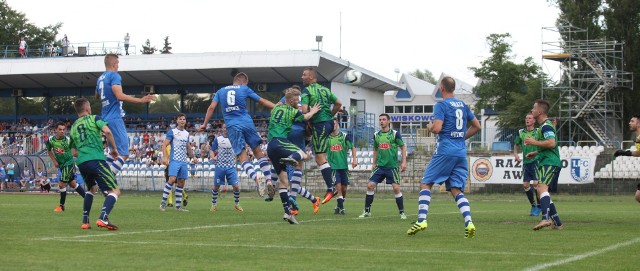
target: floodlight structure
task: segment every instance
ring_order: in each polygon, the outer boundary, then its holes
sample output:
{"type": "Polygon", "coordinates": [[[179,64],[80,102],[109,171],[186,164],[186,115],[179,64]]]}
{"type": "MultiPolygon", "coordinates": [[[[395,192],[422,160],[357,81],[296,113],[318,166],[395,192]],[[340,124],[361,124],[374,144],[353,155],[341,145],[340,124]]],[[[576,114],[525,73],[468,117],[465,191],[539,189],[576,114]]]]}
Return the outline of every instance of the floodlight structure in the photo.
{"type": "Polygon", "coordinates": [[[623,139],[623,92],[633,89],[633,73],[624,71],[623,52],[623,42],[602,40],[603,39],[590,40],[586,30],[568,24],[564,25],[559,24],[555,27],[543,27],[542,59],[545,67],[550,63],[559,63],[559,74],[551,75],[552,79],[558,80],[554,84],[542,86],[542,96],[548,95],[552,91],[558,91],[561,97],[556,101],[548,101],[553,105],[559,104],[559,113],[557,127],[561,140],[570,141],[577,143],[581,141],[594,143],[611,148],[619,148],[623,139]],[[556,37],[557,41],[545,41],[545,35],[556,37]]]}

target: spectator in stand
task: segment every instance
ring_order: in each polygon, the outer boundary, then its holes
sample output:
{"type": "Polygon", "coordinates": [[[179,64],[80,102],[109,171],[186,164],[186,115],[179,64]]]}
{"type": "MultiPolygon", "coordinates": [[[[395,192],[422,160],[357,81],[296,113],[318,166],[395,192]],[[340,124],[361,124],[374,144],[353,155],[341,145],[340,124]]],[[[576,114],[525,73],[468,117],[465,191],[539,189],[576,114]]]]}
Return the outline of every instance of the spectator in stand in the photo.
{"type": "Polygon", "coordinates": [[[176,125],[175,121],[176,120],[172,119],[170,124],[169,127],[171,129],[175,129],[176,125]]]}
{"type": "Polygon", "coordinates": [[[63,55],[66,56],[71,53],[69,50],[70,42],[66,34],[65,34],[61,41],[61,43],[63,50],[63,55]]]}
{"type": "Polygon", "coordinates": [[[22,174],[22,178],[20,181],[20,192],[25,192],[23,191],[27,190],[27,184],[31,182],[32,175],[26,164],[24,167],[24,169],[22,174]]]}
{"type": "Polygon", "coordinates": [[[11,160],[7,165],[6,169],[7,173],[7,176],[8,182],[14,182],[15,180],[15,165],[11,160]]]}
{"type": "Polygon", "coordinates": [[[27,44],[24,38],[25,37],[21,37],[19,43],[19,51],[20,55],[22,58],[26,58],[26,50],[27,44]]]}
{"type": "Polygon", "coordinates": [[[129,33],[127,33],[124,38],[124,46],[126,55],[129,55],[129,51],[128,51],[130,43],[130,38],[129,33]]]}
{"type": "Polygon", "coordinates": [[[143,135],[143,143],[144,145],[148,145],[149,144],[150,136],[148,132],[145,132],[143,135]]]}
{"type": "Polygon", "coordinates": [[[134,148],[140,147],[139,146],[140,142],[140,138],[139,133],[136,132],[133,138],[133,144],[134,148]]]}

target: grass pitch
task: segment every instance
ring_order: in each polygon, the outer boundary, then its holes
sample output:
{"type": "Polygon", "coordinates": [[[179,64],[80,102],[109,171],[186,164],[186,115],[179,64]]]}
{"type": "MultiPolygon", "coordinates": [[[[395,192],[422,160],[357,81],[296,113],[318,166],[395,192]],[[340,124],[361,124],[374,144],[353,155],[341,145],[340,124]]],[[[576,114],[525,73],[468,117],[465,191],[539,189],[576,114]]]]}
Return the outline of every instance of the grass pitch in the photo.
{"type": "Polygon", "coordinates": [[[97,196],[92,207],[92,230],[81,230],[82,200],[78,195],[68,195],[65,213],[53,213],[58,201],[58,194],[42,195],[0,193],[1,270],[76,270],[94,268],[113,270],[579,270],[637,270],[640,247],[640,205],[630,196],[557,195],[553,198],[566,228],[562,231],[547,229],[535,232],[530,230],[540,219],[528,216],[529,208],[524,195],[467,195],[477,233],[475,239],[464,239],[463,219],[449,194],[434,194],[429,211],[428,229],[408,237],[406,231],[416,219],[417,194],[405,193],[405,208],[410,219],[400,220],[392,194],[377,193],[372,209],[373,218],[358,219],[364,204],[364,194],[352,194],[345,203],[347,216],[334,215],[335,200],[323,205],[319,214],[313,215],[309,201],[299,198],[301,211],[297,218],[300,225],[291,225],[281,219],[283,213],[280,201],[266,202],[251,193],[241,193],[241,204],[246,212],[240,214],[234,210],[232,193],[222,194],[216,213],[210,213],[210,193],[190,193],[188,209],[192,212],[159,211],[160,193],[138,193],[125,191],[118,201],[110,218],[121,229],[116,232],[94,226],[104,198],[97,196]]]}

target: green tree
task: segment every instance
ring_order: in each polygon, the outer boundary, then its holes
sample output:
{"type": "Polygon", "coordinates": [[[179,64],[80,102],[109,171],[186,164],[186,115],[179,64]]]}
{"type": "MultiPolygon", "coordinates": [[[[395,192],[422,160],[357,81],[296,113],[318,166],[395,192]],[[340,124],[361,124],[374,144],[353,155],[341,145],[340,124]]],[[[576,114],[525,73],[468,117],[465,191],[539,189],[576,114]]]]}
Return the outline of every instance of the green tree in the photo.
{"type": "Polygon", "coordinates": [[[512,61],[511,46],[509,42],[510,33],[503,34],[491,34],[487,37],[487,41],[490,47],[491,56],[481,62],[481,67],[470,67],[469,69],[474,72],[474,76],[482,80],[481,84],[472,90],[479,98],[475,106],[476,110],[485,109],[493,109],[501,113],[498,124],[502,128],[514,128],[515,121],[506,121],[507,117],[512,116],[516,113],[516,117],[524,118],[524,113],[531,108],[533,99],[519,99],[523,96],[527,96],[539,98],[540,88],[532,86],[537,82],[540,83],[539,78],[541,74],[541,69],[538,65],[534,63],[531,57],[526,58],[523,64],[519,64],[512,61]],[[516,110],[519,108],[523,110],[516,110]],[[509,111],[514,110],[518,112],[509,111]]]}
{"type": "Polygon", "coordinates": [[[166,36],[164,39],[164,44],[162,50],[159,52],[162,54],[171,54],[170,50],[173,48],[169,45],[171,44],[169,41],[169,36],[166,36]]]}
{"type": "Polygon", "coordinates": [[[49,25],[41,28],[29,22],[25,14],[19,12],[14,10],[7,4],[5,0],[0,0],[0,44],[5,45],[10,45],[15,44],[17,50],[17,45],[20,37],[24,37],[29,47],[39,47],[44,45],[53,43],[56,39],[58,32],[62,25],[62,23],[57,23],[53,25],[49,25]]]}
{"type": "Polygon", "coordinates": [[[438,82],[437,81],[434,77],[431,71],[427,69],[421,70],[416,68],[416,70],[411,72],[410,71],[410,75],[428,82],[432,84],[436,84],[438,82]]]}
{"type": "Polygon", "coordinates": [[[151,46],[150,41],[148,38],[143,46],[142,44],[142,48],[143,48],[141,51],[142,54],[153,54],[157,51],[158,51],[155,46],[151,46]]]}

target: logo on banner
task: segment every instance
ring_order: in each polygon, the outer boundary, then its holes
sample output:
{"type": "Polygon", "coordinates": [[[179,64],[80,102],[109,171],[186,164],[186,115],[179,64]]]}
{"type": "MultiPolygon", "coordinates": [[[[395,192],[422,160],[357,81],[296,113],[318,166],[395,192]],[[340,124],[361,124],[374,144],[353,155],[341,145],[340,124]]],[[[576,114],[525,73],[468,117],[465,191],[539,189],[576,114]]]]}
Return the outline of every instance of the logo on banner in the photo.
{"type": "Polygon", "coordinates": [[[472,173],[475,179],[482,182],[489,180],[493,172],[493,167],[489,159],[483,158],[479,158],[473,163],[472,168],[472,173]]]}
{"type": "Polygon", "coordinates": [[[571,159],[571,175],[574,181],[581,182],[587,181],[589,177],[590,159],[572,158],[571,159]]]}

